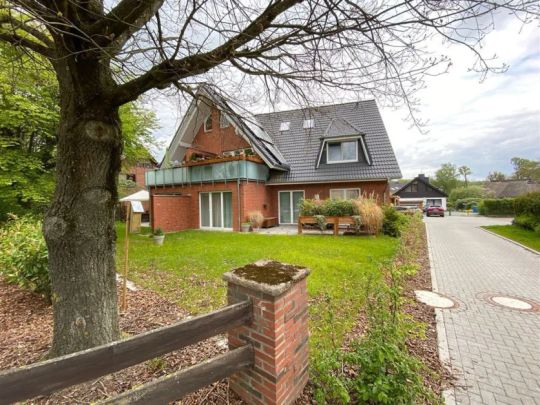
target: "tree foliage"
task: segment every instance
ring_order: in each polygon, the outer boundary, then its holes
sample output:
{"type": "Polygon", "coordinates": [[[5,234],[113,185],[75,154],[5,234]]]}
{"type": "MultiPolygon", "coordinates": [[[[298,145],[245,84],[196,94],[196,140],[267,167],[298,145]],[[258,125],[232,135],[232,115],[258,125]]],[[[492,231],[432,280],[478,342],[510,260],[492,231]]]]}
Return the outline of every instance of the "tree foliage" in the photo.
{"type": "Polygon", "coordinates": [[[488,193],[484,187],[477,185],[471,185],[467,187],[457,187],[452,190],[449,195],[448,199],[450,203],[454,203],[458,200],[474,198],[484,198],[489,196],[488,193]]]}
{"type": "Polygon", "coordinates": [[[499,171],[492,171],[494,172],[490,172],[487,177],[486,180],[490,182],[497,182],[506,180],[506,175],[503,173],[499,171]]]}
{"type": "Polygon", "coordinates": [[[458,169],[459,174],[464,177],[465,187],[469,186],[468,185],[468,176],[472,174],[472,173],[471,169],[467,166],[460,166],[458,169]]]}
{"type": "Polygon", "coordinates": [[[511,162],[514,167],[514,172],[512,177],[517,180],[527,180],[540,181],[540,161],[531,160],[523,158],[517,157],[511,158],[511,162]]]}
{"type": "Polygon", "coordinates": [[[448,194],[455,188],[459,185],[458,170],[455,164],[449,163],[444,163],[435,173],[435,177],[433,180],[433,184],[440,188],[448,194]]]}
{"type": "MultiPolygon", "coordinates": [[[[43,60],[35,60],[0,42],[0,221],[5,220],[8,213],[20,215],[26,213],[43,213],[51,200],[54,188],[54,173],[60,116],[58,83],[53,71],[43,65],[43,60]]],[[[125,164],[130,165],[137,161],[151,158],[149,148],[156,144],[151,133],[156,126],[155,114],[146,110],[136,103],[130,103],[123,106],[120,111],[123,133],[125,164]]]]}

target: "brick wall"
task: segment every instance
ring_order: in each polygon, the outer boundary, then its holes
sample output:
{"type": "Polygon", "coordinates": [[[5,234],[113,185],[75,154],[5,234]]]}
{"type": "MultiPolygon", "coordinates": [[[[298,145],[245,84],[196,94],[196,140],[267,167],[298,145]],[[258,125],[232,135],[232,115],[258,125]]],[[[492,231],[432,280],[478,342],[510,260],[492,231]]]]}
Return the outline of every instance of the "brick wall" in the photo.
{"type": "Polygon", "coordinates": [[[276,186],[268,186],[263,183],[240,181],[240,208],[238,203],[237,182],[210,183],[181,186],[151,188],[152,220],[152,228],[159,227],[168,232],[199,228],[199,193],[213,191],[232,191],[233,225],[233,230],[239,230],[238,215],[240,210],[241,216],[240,221],[245,222],[249,211],[260,211],[266,217],[278,217],[278,192],[288,190],[305,190],[305,198],[313,198],[318,194],[321,199],[329,198],[330,189],[337,188],[360,188],[362,193],[368,193],[375,192],[380,201],[389,201],[389,195],[387,182],[370,182],[296,185],[276,186]],[[163,194],[174,194],[174,192],[182,196],[163,196],[163,194]]]}
{"type": "MultiPolygon", "coordinates": [[[[212,130],[205,132],[203,123],[197,132],[192,143],[193,149],[195,151],[202,151],[209,152],[216,155],[220,155],[225,151],[234,150],[244,148],[248,148],[251,146],[241,136],[237,135],[234,127],[230,125],[224,128],[220,128],[220,114],[218,109],[212,108],[212,115],[213,123],[212,130]]],[[[186,160],[189,160],[191,154],[191,150],[188,150],[186,154],[186,160]]]]}
{"type": "Polygon", "coordinates": [[[160,227],[165,231],[169,232],[190,229],[198,229],[200,224],[199,209],[199,192],[222,191],[228,191],[232,192],[232,202],[233,216],[232,218],[233,230],[239,230],[238,219],[238,202],[237,183],[234,182],[208,183],[193,185],[150,188],[152,207],[152,228],[160,227]],[[185,200],[190,203],[161,203],[166,198],[173,200],[185,200]],[[181,195],[171,196],[163,196],[167,194],[171,195],[176,193],[181,195]]]}
{"type": "MultiPolygon", "coordinates": [[[[254,314],[251,324],[230,330],[228,334],[229,345],[231,349],[250,344],[254,347],[255,363],[252,369],[235,374],[230,379],[230,387],[248,404],[286,405],[294,403],[303,390],[308,380],[309,362],[308,339],[309,339],[308,318],[307,269],[296,270],[304,272],[296,281],[280,285],[285,287],[262,285],[251,280],[246,283],[228,273],[224,277],[228,284],[228,302],[232,304],[248,299],[252,301],[254,314]]],[[[273,271],[271,269],[261,268],[261,272],[273,271]]],[[[266,267],[265,263],[255,263],[261,267],[266,267]]]]}

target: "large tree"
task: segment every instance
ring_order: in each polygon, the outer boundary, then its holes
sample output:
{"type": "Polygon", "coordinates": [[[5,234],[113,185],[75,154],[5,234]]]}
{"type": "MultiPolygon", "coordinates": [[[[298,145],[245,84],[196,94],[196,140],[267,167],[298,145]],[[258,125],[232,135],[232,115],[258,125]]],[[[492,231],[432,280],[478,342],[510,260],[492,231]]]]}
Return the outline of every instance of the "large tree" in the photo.
{"type": "Polygon", "coordinates": [[[540,182],[540,161],[531,160],[523,158],[517,157],[511,158],[511,162],[514,167],[514,172],[512,176],[514,179],[521,180],[529,180],[536,181],[540,182]]]}
{"type": "Polygon", "coordinates": [[[467,166],[460,166],[458,169],[459,174],[464,177],[465,187],[468,187],[468,176],[472,174],[472,173],[471,169],[467,166]]]}
{"type": "Polygon", "coordinates": [[[479,57],[475,69],[485,73],[491,68],[480,53],[480,41],[492,26],[491,14],[500,10],[526,22],[538,14],[537,0],[482,1],[478,0],[446,1],[418,0],[271,0],[266,2],[245,0],[110,0],[0,0],[0,39],[27,52],[38,54],[50,60],[60,87],[60,125],[57,156],[57,180],[53,203],[44,222],[44,231],[49,251],[54,307],[54,330],[52,355],[69,352],[111,341],[119,337],[114,258],[115,237],[113,212],[117,197],[117,175],[121,164],[122,144],[119,108],[148,91],[172,86],[191,94],[196,83],[244,83],[241,93],[256,93],[247,78],[260,79],[272,99],[301,95],[305,97],[328,90],[330,94],[371,94],[395,102],[401,100],[412,106],[415,91],[422,87],[421,75],[442,73],[450,63],[449,58],[428,53],[425,45],[434,37],[467,47],[479,57]]]}
{"type": "Polygon", "coordinates": [[[444,163],[435,173],[435,177],[433,183],[444,191],[448,194],[455,188],[459,185],[458,174],[458,170],[455,164],[449,163],[444,163]]]}

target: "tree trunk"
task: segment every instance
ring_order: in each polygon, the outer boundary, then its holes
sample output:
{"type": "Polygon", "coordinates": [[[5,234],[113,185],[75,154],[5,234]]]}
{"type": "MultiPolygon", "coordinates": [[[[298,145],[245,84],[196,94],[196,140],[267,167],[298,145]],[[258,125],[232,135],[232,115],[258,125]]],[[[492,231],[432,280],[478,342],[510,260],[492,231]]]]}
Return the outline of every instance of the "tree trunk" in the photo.
{"type": "Polygon", "coordinates": [[[54,319],[53,343],[49,356],[53,357],[111,342],[119,338],[116,282],[114,209],[117,201],[117,182],[122,148],[120,125],[117,108],[108,104],[103,89],[112,83],[110,72],[98,63],[83,61],[80,66],[67,62],[61,66],[55,66],[60,84],[61,98],[61,116],[57,154],[56,189],[51,207],[46,216],[43,228],[49,252],[49,269],[51,278],[54,319]]]}

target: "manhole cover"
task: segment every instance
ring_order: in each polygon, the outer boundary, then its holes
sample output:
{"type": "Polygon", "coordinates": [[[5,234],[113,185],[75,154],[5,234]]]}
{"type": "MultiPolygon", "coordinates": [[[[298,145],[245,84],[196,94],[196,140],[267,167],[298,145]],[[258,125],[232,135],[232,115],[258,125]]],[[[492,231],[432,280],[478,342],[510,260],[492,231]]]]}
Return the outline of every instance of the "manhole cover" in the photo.
{"type": "Polygon", "coordinates": [[[414,290],[417,300],[429,306],[439,308],[452,308],[456,306],[455,302],[449,298],[435,292],[424,290],[414,290]]]}
{"type": "Polygon", "coordinates": [[[533,306],[527,302],[526,302],[522,300],[510,297],[500,296],[496,296],[491,298],[494,302],[500,305],[508,307],[513,309],[528,310],[532,309],[533,306]]]}

